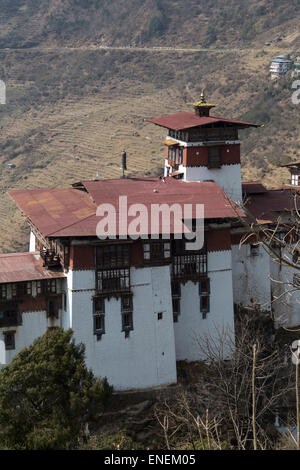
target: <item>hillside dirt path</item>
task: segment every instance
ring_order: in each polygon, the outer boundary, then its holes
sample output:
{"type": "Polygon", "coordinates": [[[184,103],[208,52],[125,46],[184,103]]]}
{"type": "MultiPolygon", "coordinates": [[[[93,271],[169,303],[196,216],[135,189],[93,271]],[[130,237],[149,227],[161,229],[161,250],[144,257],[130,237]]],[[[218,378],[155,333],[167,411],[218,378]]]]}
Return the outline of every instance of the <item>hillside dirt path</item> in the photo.
{"type": "MultiPolygon", "coordinates": [[[[117,46],[95,45],[91,45],[89,46],[67,47],[43,47],[21,48],[0,48],[0,52],[55,52],[59,53],[66,52],[83,51],[114,50],[118,51],[147,52],[155,52],[178,53],[194,53],[199,52],[222,53],[241,53],[253,51],[260,51],[264,48],[263,44],[261,48],[212,48],[196,47],[190,48],[178,47],[156,46],[151,47],[133,46],[117,46]]],[[[268,51],[285,53],[285,48],[272,48],[268,47],[268,51]]]]}

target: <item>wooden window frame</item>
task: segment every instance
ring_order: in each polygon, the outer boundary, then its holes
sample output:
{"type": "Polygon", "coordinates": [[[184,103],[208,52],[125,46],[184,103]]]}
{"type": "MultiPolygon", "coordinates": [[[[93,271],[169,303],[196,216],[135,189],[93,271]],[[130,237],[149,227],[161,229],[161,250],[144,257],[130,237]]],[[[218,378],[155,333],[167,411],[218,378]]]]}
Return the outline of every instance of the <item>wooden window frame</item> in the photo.
{"type": "Polygon", "coordinates": [[[208,149],[207,158],[207,167],[210,169],[214,169],[221,168],[221,150],[220,146],[211,146],[206,149],[208,149]],[[214,151],[216,152],[216,155],[212,155],[213,150],[214,151]]]}
{"type": "Polygon", "coordinates": [[[7,284],[3,284],[0,286],[1,292],[0,299],[3,300],[7,300],[8,292],[8,288],[7,284]]]}
{"type": "Polygon", "coordinates": [[[203,319],[206,319],[207,315],[210,311],[210,292],[211,294],[210,285],[210,279],[208,278],[204,278],[206,279],[201,279],[199,282],[199,286],[200,306],[200,311],[202,314],[203,319]]]}
{"type": "Polygon", "coordinates": [[[101,270],[114,269],[122,269],[130,267],[130,244],[110,244],[112,245],[96,246],[96,265],[97,269],[101,270]]]}
{"type": "Polygon", "coordinates": [[[171,260],[171,240],[156,239],[158,240],[148,239],[144,240],[143,247],[143,258],[144,264],[169,264],[171,260]]]}
{"type": "Polygon", "coordinates": [[[15,331],[5,331],[7,332],[3,332],[4,337],[5,349],[6,350],[15,350],[15,331]],[[7,338],[10,337],[12,338],[11,344],[8,344],[7,338]]]}
{"type": "Polygon", "coordinates": [[[8,302],[1,305],[0,306],[0,328],[12,326],[17,326],[22,324],[22,316],[16,303],[9,301],[8,302]]]}
{"type": "Polygon", "coordinates": [[[124,292],[130,292],[130,268],[113,268],[115,269],[96,270],[96,291],[107,295],[112,294],[116,294],[124,292]]]}
{"type": "Polygon", "coordinates": [[[11,285],[11,290],[12,298],[17,298],[27,296],[32,296],[32,282],[30,281],[25,281],[27,282],[13,283],[11,285]]]}
{"type": "Polygon", "coordinates": [[[59,300],[58,296],[51,296],[46,299],[46,306],[47,318],[54,318],[58,319],[59,317],[59,300]],[[50,308],[51,302],[55,302],[55,307],[53,312],[50,311],[50,308]]]}
{"type": "Polygon", "coordinates": [[[97,335],[97,340],[99,335],[105,334],[105,298],[101,296],[99,297],[94,297],[93,302],[93,323],[94,335],[97,335]],[[99,321],[100,319],[101,324],[101,328],[97,328],[97,321],[99,321]],[[101,301],[101,305],[97,305],[97,301],[101,301]]]}
{"type": "Polygon", "coordinates": [[[128,312],[132,312],[133,310],[133,303],[132,294],[123,294],[121,297],[121,312],[123,313],[128,312]],[[129,300],[129,301],[126,307],[125,299],[129,300]]]}
{"type": "Polygon", "coordinates": [[[122,332],[134,331],[132,330],[134,329],[133,322],[133,312],[127,311],[121,313],[122,317],[122,332]],[[128,318],[129,318],[129,322],[128,322],[124,320],[128,318]]]}

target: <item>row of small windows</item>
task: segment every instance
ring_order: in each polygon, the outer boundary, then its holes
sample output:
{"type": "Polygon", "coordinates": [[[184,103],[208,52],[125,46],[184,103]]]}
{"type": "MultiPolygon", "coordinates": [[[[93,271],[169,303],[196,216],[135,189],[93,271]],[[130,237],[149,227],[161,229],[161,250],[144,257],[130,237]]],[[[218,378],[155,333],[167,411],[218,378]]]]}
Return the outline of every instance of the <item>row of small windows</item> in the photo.
{"type": "Polygon", "coordinates": [[[169,136],[176,139],[183,141],[188,141],[188,132],[182,131],[169,130],[169,136]]]}
{"type": "MultiPolygon", "coordinates": [[[[206,319],[207,315],[210,310],[210,281],[209,277],[199,281],[200,310],[202,314],[203,319],[206,319]]],[[[180,314],[181,292],[181,284],[178,282],[172,282],[172,295],[173,315],[173,319],[174,323],[178,323],[178,318],[180,314]]]]}
{"type": "MultiPolygon", "coordinates": [[[[129,337],[129,333],[133,330],[133,312],[132,295],[123,295],[121,298],[121,321],[122,331],[125,332],[125,338],[129,337]]],[[[105,335],[105,298],[100,297],[94,299],[94,310],[93,314],[94,324],[94,333],[97,337],[99,340],[104,333],[105,335]]]]}
{"type": "MultiPolygon", "coordinates": [[[[33,286],[33,282],[20,282],[22,283],[1,284],[0,289],[0,299],[5,300],[9,298],[15,298],[22,297],[26,295],[32,296],[33,286]]],[[[57,279],[50,279],[43,281],[35,281],[36,287],[36,294],[49,293],[57,293],[57,279]]]]}

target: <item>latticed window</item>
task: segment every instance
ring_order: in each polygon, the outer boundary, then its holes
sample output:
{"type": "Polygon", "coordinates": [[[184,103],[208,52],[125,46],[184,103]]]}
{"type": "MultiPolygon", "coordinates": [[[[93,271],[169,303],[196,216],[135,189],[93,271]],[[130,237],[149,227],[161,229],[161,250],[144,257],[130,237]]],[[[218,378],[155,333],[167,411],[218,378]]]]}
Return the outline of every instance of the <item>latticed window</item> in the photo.
{"type": "Polygon", "coordinates": [[[13,326],[17,326],[21,324],[22,322],[22,318],[20,313],[16,304],[9,302],[5,303],[0,306],[0,328],[5,327],[13,326]]]}
{"type": "Polygon", "coordinates": [[[0,287],[0,298],[3,299],[7,299],[7,284],[2,284],[0,287]]]}
{"type": "Polygon", "coordinates": [[[96,278],[96,290],[102,293],[108,293],[106,294],[128,291],[130,291],[130,246],[126,244],[116,244],[112,245],[102,246],[96,248],[96,263],[97,267],[96,278]]]}
{"type": "Polygon", "coordinates": [[[112,292],[116,292],[129,291],[130,289],[130,269],[109,269],[105,270],[101,270],[97,271],[97,285],[96,287],[99,292],[108,293],[112,292]]]}
{"type": "Polygon", "coordinates": [[[143,248],[143,252],[144,262],[148,263],[163,262],[170,259],[171,255],[171,246],[170,241],[156,240],[148,240],[144,242],[143,248]]]}
{"type": "Polygon", "coordinates": [[[188,280],[199,279],[200,275],[205,275],[207,272],[207,253],[198,253],[200,254],[195,254],[179,256],[175,256],[173,262],[172,268],[173,270],[172,276],[174,280],[188,280]]]}
{"type": "Polygon", "coordinates": [[[44,292],[49,293],[56,293],[57,291],[57,280],[55,279],[48,279],[50,280],[46,280],[46,282],[44,284],[44,292]]]}
{"type": "Polygon", "coordinates": [[[129,332],[133,330],[133,310],[132,295],[122,295],[121,300],[121,307],[122,325],[122,329],[125,333],[125,337],[129,337],[129,332]]]}
{"type": "Polygon", "coordinates": [[[30,282],[21,282],[23,283],[18,283],[12,284],[12,298],[19,297],[26,295],[32,295],[32,283],[30,282]]]}
{"type": "Polygon", "coordinates": [[[5,349],[8,350],[14,350],[15,348],[15,332],[9,331],[11,332],[4,332],[4,337],[5,349]]]}
{"type": "Polygon", "coordinates": [[[98,297],[94,299],[93,321],[94,323],[94,334],[99,335],[101,335],[105,333],[105,299],[102,297],[98,297]]]}
{"type": "Polygon", "coordinates": [[[111,268],[115,268],[130,267],[130,249],[129,245],[123,244],[115,245],[110,245],[96,248],[96,260],[97,268],[102,269],[111,268]]]}
{"type": "Polygon", "coordinates": [[[211,279],[207,278],[199,281],[199,285],[200,305],[200,310],[204,319],[206,318],[207,313],[209,313],[210,309],[210,280],[211,279]]]}

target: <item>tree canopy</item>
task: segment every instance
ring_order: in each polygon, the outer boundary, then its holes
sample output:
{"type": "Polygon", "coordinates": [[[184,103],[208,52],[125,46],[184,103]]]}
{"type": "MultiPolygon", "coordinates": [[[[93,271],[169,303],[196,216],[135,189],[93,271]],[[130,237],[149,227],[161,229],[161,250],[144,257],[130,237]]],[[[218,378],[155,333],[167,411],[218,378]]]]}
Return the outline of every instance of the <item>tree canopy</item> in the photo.
{"type": "Polygon", "coordinates": [[[94,377],[92,371],[88,370],[84,361],[85,351],[84,345],[75,343],[72,332],[56,328],[47,331],[43,336],[39,338],[29,347],[21,351],[8,366],[0,371],[0,442],[5,446],[16,449],[66,449],[75,448],[87,425],[97,422],[111,395],[112,389],[106,379],[98,379],[94,377]]]}

